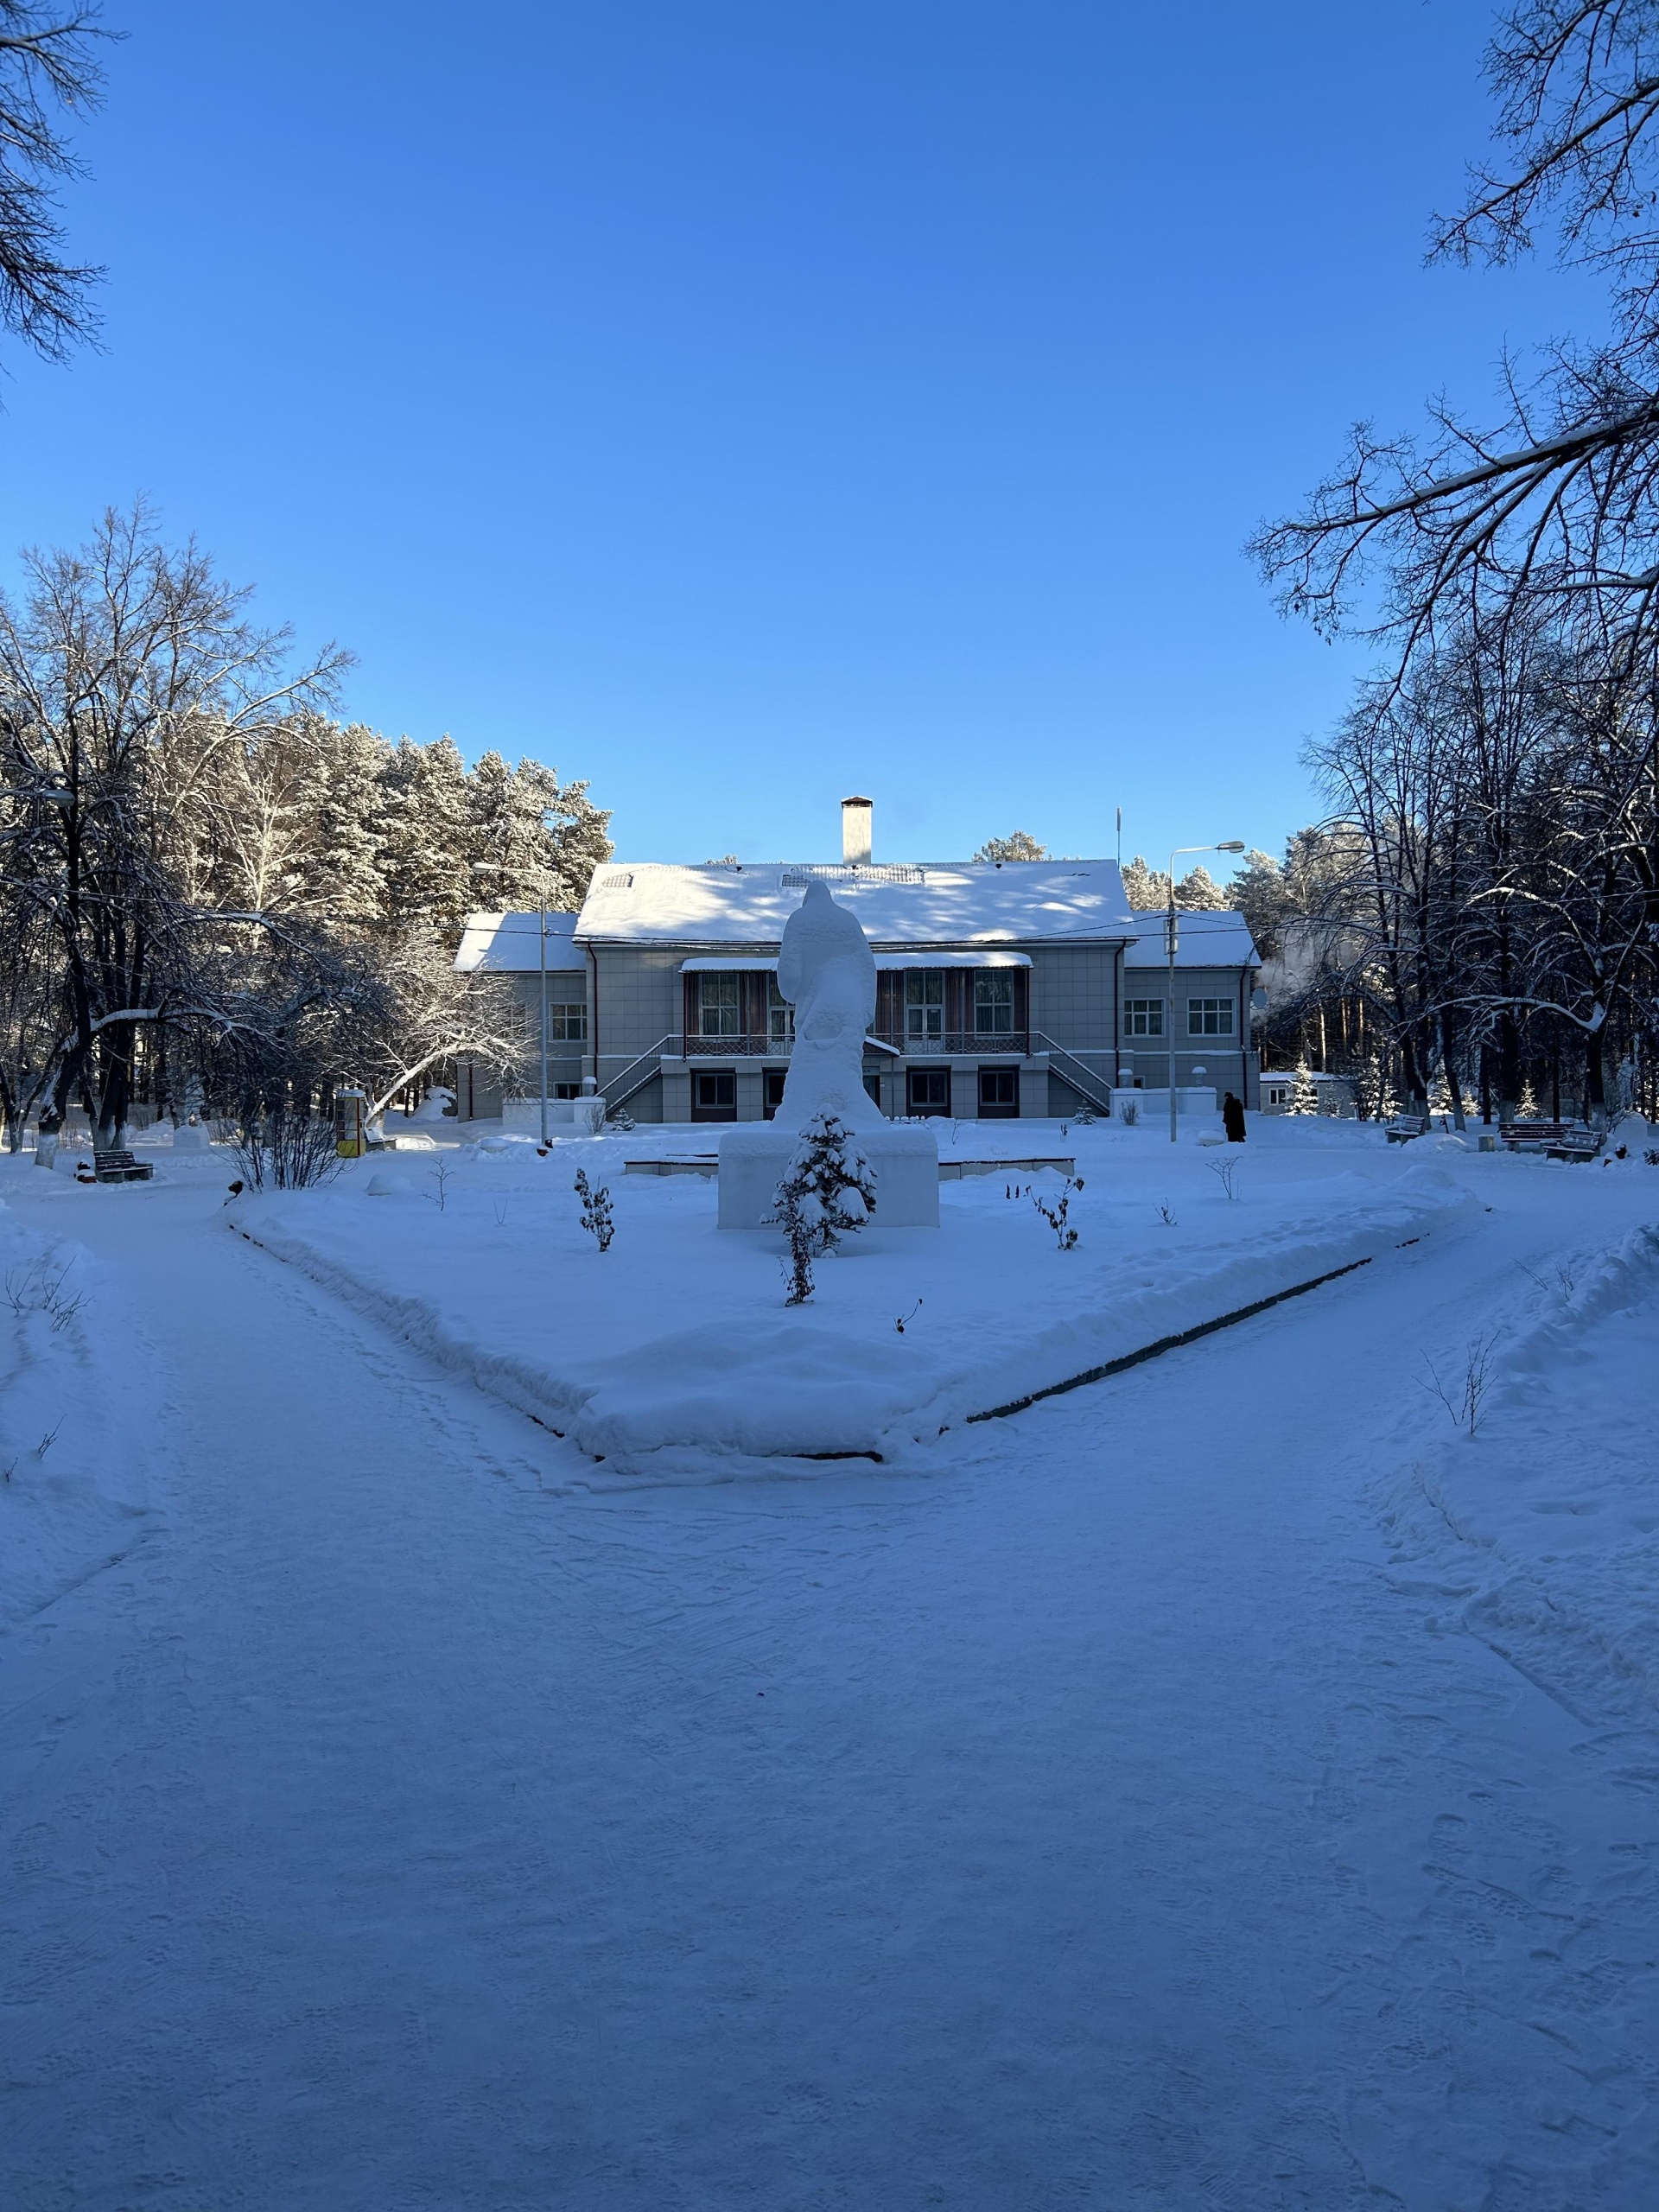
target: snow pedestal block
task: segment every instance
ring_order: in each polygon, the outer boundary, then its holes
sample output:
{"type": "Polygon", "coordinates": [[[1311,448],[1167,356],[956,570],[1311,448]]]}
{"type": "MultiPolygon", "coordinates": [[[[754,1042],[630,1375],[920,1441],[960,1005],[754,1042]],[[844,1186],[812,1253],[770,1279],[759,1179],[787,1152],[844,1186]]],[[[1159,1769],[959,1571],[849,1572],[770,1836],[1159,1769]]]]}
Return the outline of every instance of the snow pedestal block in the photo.
{"type": "MultiPolygon", "coordinates": [[[[872,1225],[880,1228],[938,1228],[938,1147],[933,1132],[925,1127],[887,1125],[877,1129],[860,1128],[853,1133],[875,1173],[875,1209],[872,1225]]],[[[764,1122],[727,1128],[719,1140],[718,1225],[721,1230],[760,1227],[772,1213],[775,1193],[800,1139],[799,1132],[764,1122]]]]}

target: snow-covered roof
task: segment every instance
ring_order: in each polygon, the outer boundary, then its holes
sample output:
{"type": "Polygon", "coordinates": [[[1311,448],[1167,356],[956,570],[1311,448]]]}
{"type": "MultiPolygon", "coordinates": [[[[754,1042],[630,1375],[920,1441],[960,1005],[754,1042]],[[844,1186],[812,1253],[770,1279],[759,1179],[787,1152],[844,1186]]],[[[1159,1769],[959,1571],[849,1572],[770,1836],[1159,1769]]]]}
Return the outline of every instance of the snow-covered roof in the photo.
{"type": "MultiPolygon", "coordinates": [[[[454,963],[457,972],[540,972],[541,916],[537,909],[526,912],[474,912],[468,915],[454,963]]],[[[584,955],[572,940],[578,918],[575,913],[550,912],[546,917],[547,938],[545,964],[550,971],[579,969],[584,966],[584,955]]]]}
{"type": "Polygon", "coordinates": [[[896,948],[1072,939],[1115,941],[1127,938],[1134,928],[1116,864],[1109,860],[1019,863],[955,862],[856,867],[784,864],[696,866],[609,863],[596,871],[576,926],[576,939],[650,944],[732,944],[776,945],[810,877],[818,876],[857,916],[873,945],[896,948]]]}
{"type": "MultiPolygon", "coordinates": [[[[1179,910],[1177,969],[1208,967],[1255,967],[1261,960],[1242,912],[1228,910],[1179,910]]],[[[1134,939],[1125,955],[1125,968],[1132,969],[1166,968],[1168,964],[1165,942],[1165,912],[1142,910],[1132,916],[1134,939]]]]}

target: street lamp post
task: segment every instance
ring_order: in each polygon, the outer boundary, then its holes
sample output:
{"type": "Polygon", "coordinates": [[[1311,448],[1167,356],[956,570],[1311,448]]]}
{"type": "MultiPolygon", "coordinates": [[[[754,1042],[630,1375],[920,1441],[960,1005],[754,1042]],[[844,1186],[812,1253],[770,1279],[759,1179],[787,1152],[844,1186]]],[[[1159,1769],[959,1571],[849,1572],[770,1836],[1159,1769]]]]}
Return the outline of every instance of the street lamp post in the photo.
{"type": "Polygon", "coordinates": [[[1192,848],[1176,849],[1171,852],[1169,865],[1169,902],[1166,922],[1167,976],[1166,1007],[1169,1116],[1169,1141],[1174,1144],[1178,1140],[1178,1106],[1175,1060],[1175,1015],[1176,958],[1179,943],[1179,926],[1175,899],[1174,858],[1203,852],[1241,853],[1246,849],[1243,841],[1224,841],[1192,848]]]}

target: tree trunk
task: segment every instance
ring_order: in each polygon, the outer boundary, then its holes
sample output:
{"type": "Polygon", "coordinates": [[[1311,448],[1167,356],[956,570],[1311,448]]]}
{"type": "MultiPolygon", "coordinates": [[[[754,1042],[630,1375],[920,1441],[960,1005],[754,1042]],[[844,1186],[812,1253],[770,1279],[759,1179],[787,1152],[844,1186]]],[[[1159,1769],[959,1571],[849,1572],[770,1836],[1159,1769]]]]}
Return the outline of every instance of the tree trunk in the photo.
{"type": "Polygon", "coordinates": [[[1522,1085],[1520,1027],[1510,1007],[1504,1007],[1498,1014],[1498,1081],[1499,1121],[1512,1121],[1517,1117],[1522,1085]]]}
{"type": "Polygon", "coordinates": [[[1462,1097],[1460,1083],[1455,1065],[1452,1041],[1452,1026],[1449,1018],[1443,1015],[1440,1025],[1441,1059],[1452,1108],[1453,1128],[1459,1132],[1466,1130],[1466,1120],[1462,1097]]]}
{"type": "Polygon", "coordinates": [[[1586,1117],[1597,1129],[1605,1129],[1607,1124],[1605,1079],[1605,1028],[1599,1027],[1587,1033],[1586,1040],[1586,1117]]]}

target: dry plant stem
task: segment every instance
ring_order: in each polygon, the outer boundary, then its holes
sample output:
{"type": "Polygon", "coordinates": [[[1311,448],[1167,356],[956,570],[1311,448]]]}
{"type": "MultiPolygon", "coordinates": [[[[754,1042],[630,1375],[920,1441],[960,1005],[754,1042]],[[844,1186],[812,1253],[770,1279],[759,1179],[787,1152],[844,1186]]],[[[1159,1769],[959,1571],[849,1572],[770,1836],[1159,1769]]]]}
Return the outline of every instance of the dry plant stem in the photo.
{"type": "Polygon", "coordinates": [[[1445,1383],[1427,1352],[1423,1357],[1430,1379],[1422,1386],[1439,1399],[1454,1424],[1472,1437],[1478,1431],[1484,1403],[1492,1384],[1491,1357],[1502,1332],[1496,1330],[1471,1340],[1465,1349],[1463,1373],[1445,1383]]]}

